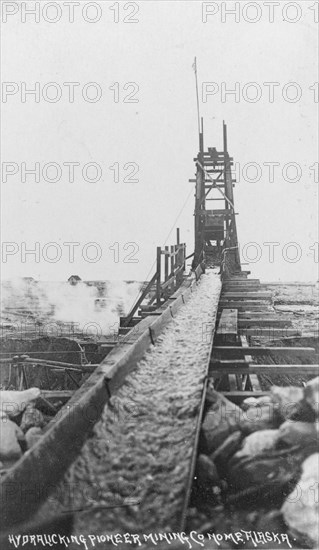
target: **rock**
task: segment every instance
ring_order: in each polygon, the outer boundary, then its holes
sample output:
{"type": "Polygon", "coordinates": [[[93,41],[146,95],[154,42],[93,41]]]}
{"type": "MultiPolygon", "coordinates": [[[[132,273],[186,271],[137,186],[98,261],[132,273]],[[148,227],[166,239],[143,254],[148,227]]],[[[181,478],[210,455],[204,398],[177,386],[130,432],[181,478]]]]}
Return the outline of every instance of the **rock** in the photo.
{"type": "Polygon", "coordinates": [[[227,437],[227,438],[215,452],[211,455],[211,459],[215,462],[218,468],[222,471],[224,470],[224,467],[230,459],[238,450],[241,446],[241,444],[243,437],[241,431],[237,431],[232,434],[227,437]]]}
{"type": "Polygon", "coordinates": [[[278,498],[280,507],[286,494],[287,495],[296,482],[300,474],[300,468],[299,466],[300,456],[293,456],[288,452],[280,454],[277,453],[271,456],[243,457],[235,461],[235,456],[228,464],[227,480],[233,491],[244,491],[253,487],[261,489],[260,494],[265,502],[266,495],[269,495],[273,503],[266,501],[278,508],[278,498]]]}
{"type": "Polygon", "coordinates": [[[285,525],[281,511],[276,509],[264,514],[259,515],[258,521],[256,527],[256,531],[266,532],[267,531],[271,531],[277,533],[285,533],[285,525]]]}
{"type": "Polygon", "coordinates": [[[291,386],[283,387],[273,386],[271,389],[272,400],[278,415],[279,415],[282,420],[293,420],[307,422],[315,422],[315,415],[313,410],[305,398],[303,388],[300,388],[291,386]]]}
{"type": "Polygon", "coordinates": [[[227,399],[221,394],[211,389],[208,393],[208,398],[209,408],[205,416],[202,428],[202,437],[204,446],[207,454],[209,454],[216,450],[227,438],[232,433],[238,430],[238,425],[242,416],[243,412],[240,408],[227,399]]]}
{"type": "Polygon", "coordinates": [[[261,430],[268,430],[277,428],[279,426],[280,422],[277,412],[272,404],[265,404],[261,405],[257,404],[256,406],[250,407],[245,411],[243,411],[243,416],[239,424],[239,427],[245,435],[261,430]]]}
{"type": "Polygon", "coordinates": [[[4,463],[8,461],[15,461],[19,459],[22,454],[22,450],[18,441],[23,439],[24,435],[20,428],[13,422],[8,418],[2,417],[0,423],[0,458],[4,463]]]}
{"type": "Polygon", "coordinates": [[[17,416],[26,408],[27,404],[35,400],[39,397],[41,392],[39,388],[34,387],[23,391],[0,391],[0,409],[10,418],[17,416]]]}
{"type": "Polygon", "coordinates": [[[278,429],[271,429],[269,430],[261,430],[253,433],[249,435],[243,440],[242,444],[242,448],[235,453],[234,458],[235,459],[252,456],[250,457],[256,456],[260,454],[265,450],[274,449],[276,445],[278,439],[279,431],[278,429]]]}
{"type": "Polygon", "coordinates": [[[241,406],[243,410],[247,410],[251,407],[253,406],[254,408],[257,404],[257,398],[252,397],[248,397],[250,398],[247,398],[243,401],[241,406]]]}
{"type": "Polygon", "coordinates": [[[318,548],[319,544],[319,511],[318,494],[315,492],[318,491],[319,475],[319,453],[315,453],[307,458],[302,465],[302,475],[295,490],[287,497],[281,509],[285,522],[289,526],[292,533],[306,535],[314,543],[314,548],[318,548]]]}
{"type": "Polygon", "coordinates": [[[37,427],[42,428],[45,424],[45,420],[43,415],[40,411],[36,409],[32,403],[28,404],[22,416],[20,427],[25,434],[28,430],[33,427],[37,427]]]}
{"type": "Polygon", "coordinates": [[[306,401],[311,408],[314,412],[317,419],[319,416],[319,377],[318,377],[314,379],[313,379],[307,383],[306,387],[304,389],[304,396],[306,401]]]}
{"type": "Polygon", "coordinates": [[[242,408],[243,410],[247,410],[251,407],[261,406],[267,404],[272,403],[272,399],[271,396],[263,396],[259,398],[250,397],[245,399],[242,403],[242,408]]]}
{"type": "Polygon", "coordinates": [[[294,445],[305,446],[317,442],[319,445],[318,436],[318,426],[314,423],[285,421],[280,427],[278,431],[278,441],[285,444],[289,446],[296,446],[294,445]]]}
{"type": "Polygon", "coordinates": [[[39,427],[32,427],[26,432],[25,437],[27,448],[28,449],[29,449],[34,445],[41,439],[43,434],[41,428],[39,427]]]}
{"type": "Polygon", "coordinates": [[[216,467],[214,463],[208,456],[201,454],[198,458],[196,468],[196,476],[199,484],[207,484],[218,485],[220,481],[216,467]]]}

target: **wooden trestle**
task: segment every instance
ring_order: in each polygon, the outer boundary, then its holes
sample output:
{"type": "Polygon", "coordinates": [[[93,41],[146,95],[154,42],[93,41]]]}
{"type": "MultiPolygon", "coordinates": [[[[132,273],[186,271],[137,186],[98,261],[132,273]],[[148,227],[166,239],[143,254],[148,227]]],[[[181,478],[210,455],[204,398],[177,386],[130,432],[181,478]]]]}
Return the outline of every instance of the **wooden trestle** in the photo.
{"type": "Polygon", "coordinates": [[[271,293],[264,292],[259,280],[250,280],[245,276],[238,275],[225,279],[222,289],[218,315],[218,323],[210,366],[209,375],[217,390],[226,392],[228,398],[234,397],[236,401],[244,398],[261,392],[258,375],[269,374],[319,375],[319,368],[317,364],[299,364],[303,357],[315,357],[315,349],[310,347],[281,347],[269,345],[249,346],[247,336],[263,337],[271,344],[272,340],[284,339],[290,336],[302,336],[297,330],[291,328],[291,321],[285,317],[279,317],[271,304],[271,293]],[[274,355],[279,356],[283,363],[269,364],[259,364],[255,361],[257,357],[266,357],[274,355]],[[295,355],[299,363],[293,364],[285,364],[285,354],[295,355]],[[230,286],[235,291],[229,292],[230,286]]]}

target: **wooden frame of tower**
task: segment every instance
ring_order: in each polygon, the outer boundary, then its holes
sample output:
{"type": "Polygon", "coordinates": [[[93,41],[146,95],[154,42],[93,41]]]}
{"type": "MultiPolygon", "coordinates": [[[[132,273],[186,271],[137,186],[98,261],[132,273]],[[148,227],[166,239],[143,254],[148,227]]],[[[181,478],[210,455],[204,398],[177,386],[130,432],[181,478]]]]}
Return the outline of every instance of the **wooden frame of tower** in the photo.
{"type": "Polygon", "coordinates": [[[224,278],[241,271],[236,222],[236,214],[234,208],[234,202],[233,189],[235,181],[232,177],[231,168],[233,164],[233,158],[229,156],[227,145],[227,126],[223,121],[223,151],[219,152],[216,148],[209,147],[206,152],[204,148],[203,119],[201,119],[201,130],[199,134],[199,154],[194,160],[196,164],[196,180],[189,180],[195,183],[195,244],[193,268],[201,264],[208,265],[221,265],[222,273],[224,278]],[[216,201],[222,201],[222,208],[214,208],[216,201]],[[213,202],[213,208],[207,208],[207,201],[213,202]],[[217,190],[218,196],[213,195],[217,190]]]}

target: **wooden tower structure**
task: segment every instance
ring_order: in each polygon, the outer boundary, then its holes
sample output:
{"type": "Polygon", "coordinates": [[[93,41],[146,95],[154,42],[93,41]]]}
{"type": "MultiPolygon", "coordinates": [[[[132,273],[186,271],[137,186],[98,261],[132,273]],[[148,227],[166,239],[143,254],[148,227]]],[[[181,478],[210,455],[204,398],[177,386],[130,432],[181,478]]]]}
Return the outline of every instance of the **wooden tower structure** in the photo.
{"type": "Polygon", "coordinates": [[[241,271],[236,223],[236,218],[233,189],[235,181],[232,177],[231,167],[233,166],[233,158],[229,156],[227,141],[227,126],[223,121],[223,150],[218,152],[215,147],[204,150],[203,118],[201,119],[201,130],[199,136],[199,153],[194,160],[196,164],[196,179],[191,181],[195,182],[195,246],[193,267],[195,268],[202,263],[209,265],[222,265],[222,271],[225,276],[241,271]]]}

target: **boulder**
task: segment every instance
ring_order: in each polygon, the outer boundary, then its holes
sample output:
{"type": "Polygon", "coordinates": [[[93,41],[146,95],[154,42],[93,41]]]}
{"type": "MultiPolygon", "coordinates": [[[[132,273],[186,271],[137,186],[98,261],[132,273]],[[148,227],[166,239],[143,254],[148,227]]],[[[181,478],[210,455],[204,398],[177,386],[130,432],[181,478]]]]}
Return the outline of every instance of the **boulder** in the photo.
{"type": "Polygon", "coordinates": [[[245,399],[242,403],[242,406],[241,404],[243,410],[247,410],[251,407],[261,406],[267,404],[272,403],[272,399],[271,396],[266,395],[259,398],[250,397],[245,399]]]}
{"type": "Polygon", "coordinates": [[[220,446],[211,456],[211,458],[216,464],[218,469],[223,473],[227,464],[230,459],[238,450],[241,446],[242,438],[243,440],[243,435],[241,431],[236,431],[227,437],[227,438],[220,446]]]}
{"type": "Polygon", "coordinates": [[[34,407],[33,403],[28,404],[23,413],[20,425],[20,427],[25,434],[29,429],[33,427],[37,427],[42,428],[45,424],[45,420],[43,414],[38,410],[34,407]]]}
{"type": "Polygon", "coordinates": [[[265,403],[262,405],[258,404],[255,406],[250,407],[245,411],[243,411],[243,415],[241,420],[239,426],[243,433],[247,435],[260,430],[269,430],[277,428],[280,424],[280,420],[278,416],[277,412],[272,403],[265,403]]]}
{"type": "Polygon", "coordinates": [[[290,528],[291,532],[298,536],[305,536],[311,540],[315,548],[319,548],[319,511],[318,494],[315,493],[318,491],[319,475],[319,453],[314,453],[305,460],[302,465],[302,472],[301,477],[296,488],[286,499],[281,509],[285,522],[290,528]]]}
{"type": "Polygon", "coordinates": [[[319,416],[319,377],[318,377],[314,379],[313,379],[307,383],[306,387],[304,389],[304,396],[306,401],[311,408],[314,412],[317,420],[319,416]]]}
{"type": "Polygon", "coordinates": [[[241,407],[244,411],[248,410],[250,407],[254,407],[257,406],[257,398],[251,397],[249,397],[242,401],[241,407]]]}
{"type": "Polygon", "coordinates": [[[1,461],[5,463],[9,461],[15,461],[19,459],[22,454],[22,450],[18,440],[24,440],[24,435],[20,428],[12,421],[8,418],[2,417],[0,423],[0,457],[1,461]]]}
{"type": "Polygon", "coordinates": [[[278,439],[279,431],[278,429],[272,429],[268,430],[261,430],[253,433],[249,435],[243,440],[241,449],[237,451],[234,457],[235,460],[244,457],[251,457],[259,455],[267,450],[274,449],[276,445],[278,439]]]}
{"type": "Polygon", "coordinates": [[[318,443],[319,447],[318,433],[318,425],[314,423],[306,422],[299,422],[285,421],[280,427],[278,431],[278,442],[283,443],[288,446],[294,446],[298,445],[303,447],[307,445],[314,444],[318,443]]]}
{"type": "Polygon", "coordinates": [[[10,418],[17,416],[24,411],[28,403],[35,401],[39,397],[41,392],[39,388],[34,387],[23,391],[0,391],[0,410],[6,414],[10,418]]]}
{"type": "Polygon", "coordinates": [[[282,421],[287,420],[293,420],[307,422],[315,422],[315,415],[313,410],[305,398],[303,388],[301,388],[290,386],[285,387],[273,386],[271,390],[272,401],[278,414],[282,421]]]}
{"type": "Polygon", "coordinates": [[[259,455],[256,457],[241,457],[235,461],[235,456],[228,464],[227,480],[233,491],[246,491],[246,489],[254,487],[258,489],[264,501],[268,494],[273,502],[268,501],[267,497],[267,503],[275,507],[281,506],[284,496],[288,494],[300,475],[299,456],[291,456],[288,451],[284,454],[275,453],[268,455],[259,455]]]}
{"type": "Polygon", "coordinates": [[[227,438],[232,433],[238,430],[238,426],[243,413],[241,409],[216,391],[210,389],[208,396],[209,408],[206,414],[203,422],[201,435],[206,454],[209,454],[216,450],[227,438]]]}
{"type": "Polygon", "coordinates": [[[218,485],[220,481],[216,467],[214,463],[208,456],[202,454],[197,458],[196,471],[196,476],[199,484],[207,484],[218,485]]]}

